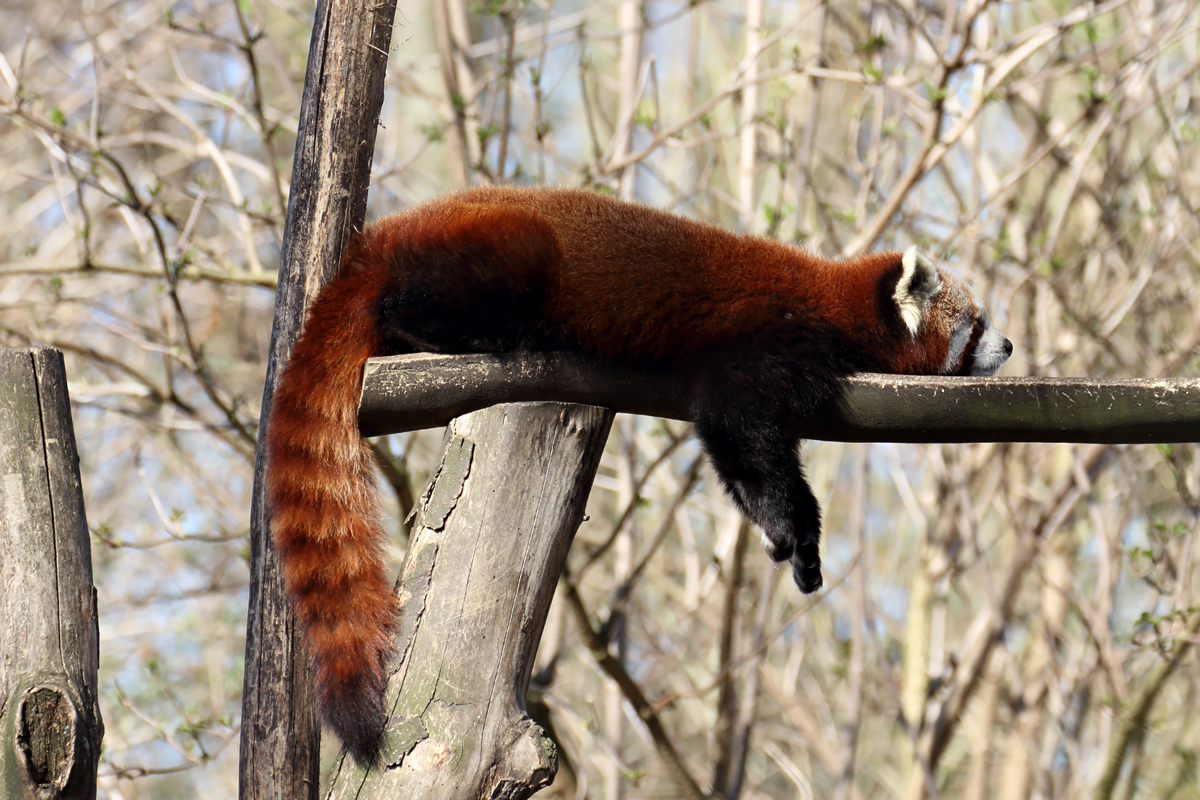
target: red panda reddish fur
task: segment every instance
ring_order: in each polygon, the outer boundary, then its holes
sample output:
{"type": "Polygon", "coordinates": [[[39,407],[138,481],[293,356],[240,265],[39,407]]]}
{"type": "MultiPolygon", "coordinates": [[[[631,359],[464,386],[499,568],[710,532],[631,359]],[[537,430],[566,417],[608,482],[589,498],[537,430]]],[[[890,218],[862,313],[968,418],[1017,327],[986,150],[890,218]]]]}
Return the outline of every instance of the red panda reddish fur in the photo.
{"type": "Polygon", "coordinates": [[[478,188],[447,196],[369,225],[347,248],[338,277],[325,287],[313,306],[276,391],[267,427],[267,490],[271,524],[286,584],[313,661],[320,714],[358,758],[373,757],[385,718],[382,700],[397,604],[380,553],[385,537],[379,518],[371,454],[355,422],[364,363],[371,356],[424,350],[450,353],[569,349],[620,363],[679,370],[690,379],[695,430],[735,502],[761,527],[772,558],[792,561],[797,585],[809,592],[821,585],[819,553],[820,510],[802,474],[795,441],[784,436],[785,421],[834,396],[846,375],[863,370],[923,374],[967,370],[987,325],[970,292],[923,260],[892,252],[833,262],[779,242],[745,236],[585,190],[478,188]],[[902,298],[920,313],[919,332],[896,309],[902,298]],[[947,364],[953,340],[962,348],[960,363],[947,364]]]}
{"type": "Polygon", "coordinates": [[[379,517],[373,462],[368,445],[357,431],[357,410],[363,363],[382,346],[373,317],[374,297],[346,279],[330,282],[312,308],[276,390],[268,423],[266,486],[271,528],[289,596],[314,665],[319,710],[346,742],[377,740],[384,681],[384,659],[389,650],[396,606],[381,554],[384,535],[379,517]]]}

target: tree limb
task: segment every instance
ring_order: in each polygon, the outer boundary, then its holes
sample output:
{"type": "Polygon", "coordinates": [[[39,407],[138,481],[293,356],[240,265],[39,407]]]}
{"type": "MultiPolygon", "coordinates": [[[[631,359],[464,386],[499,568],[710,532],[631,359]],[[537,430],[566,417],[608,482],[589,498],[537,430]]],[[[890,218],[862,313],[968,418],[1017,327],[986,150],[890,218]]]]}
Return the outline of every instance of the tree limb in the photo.
{"type": "MultiPolygon", "coordinates": [[[[844,396],[808,419],[793,421],[788,433],[804,438],[838,441],[953,442],[1043,441],[1114,444],[1118,443],[1200,442],[1200,379],[980,378],[862,374],[849,379],[844,396]]],[[[444,425],[456,416],[497,403],[542,400],[596,404],[624,412],[687,420],[688,388],[680,376],[614,367],[575,354],[553,353],[458,355],[418,354],[371,359],[366,366],[359,422],[364,435],[373,436],[444,425]]]]}

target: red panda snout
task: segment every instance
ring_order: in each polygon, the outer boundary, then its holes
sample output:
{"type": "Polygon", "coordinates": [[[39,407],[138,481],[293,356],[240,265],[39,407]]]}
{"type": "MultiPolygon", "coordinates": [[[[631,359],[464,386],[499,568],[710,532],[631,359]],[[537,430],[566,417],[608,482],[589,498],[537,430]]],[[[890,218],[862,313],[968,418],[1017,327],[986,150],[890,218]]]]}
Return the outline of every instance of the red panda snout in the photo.
{"type": "Polygon", "coordinates": [[[935,316],[940,316],[940,327],[946,331],[947,347],[940,374],[948,375],[993,376],[1007,360],[1013,349],[1012,343],[991,323],[986,310],[968,286],[955,276],[945,275],[946,286],[937,303],[935,316]]]}
{"type": "Polygon", "coordinates": [[[990,376],[995,374],[1010,356],[1013,350],[1013,343],[988,321],[986,310],[981,309],[984,328],[974,349],[969,355],[967,360],[969,364],[965,374],[973,376],[990,376]]]}

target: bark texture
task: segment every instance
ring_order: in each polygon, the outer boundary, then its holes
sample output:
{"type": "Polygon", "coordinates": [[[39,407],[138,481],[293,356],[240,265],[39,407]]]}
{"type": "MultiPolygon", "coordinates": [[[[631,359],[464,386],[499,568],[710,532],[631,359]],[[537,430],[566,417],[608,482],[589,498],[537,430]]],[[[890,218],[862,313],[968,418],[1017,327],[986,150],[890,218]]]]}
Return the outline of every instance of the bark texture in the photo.
{"type": "Polygon", "coordinates": [[[453,800],[496,798],[519,800],[550,784],[558,767],[555,745],[526,714],[525,699],[534,657],[564,559],[580,521],[613,417],[607,408],[553,403],[497,405],[450,422],[441,462],[417,504],[417,521],[397,588],[401,617],[388,694],[390,717],[379,764],[366,768],[343,755],[331,781],[330,798],[384,797],[453,800]]]}
{"type": "MultiPolygon", "coordinates": [[[[396,0],[318,0],[307,67],[280,264],[273,331],[263,401],[259,441],[261,445],[277,380],[301,327],[306,307],[337,270],[345,241],[363,222],[396,0]]],[[[242,798],[300,800],[318,795],[319,729],[313,709],[309,662],[287,602],[269,529],[263,488],[264,460],[260,445],[256,461],[251,517],[251,577],[238,790],[242,798]]]]}
{"type": "Polygon", "coordinates": [[[103,727],[97,703],[98,633],[96,603],[75,440],[61,352],[53,348],[0,349],[0,795],[6,798],[94,798],[103,727]]]}

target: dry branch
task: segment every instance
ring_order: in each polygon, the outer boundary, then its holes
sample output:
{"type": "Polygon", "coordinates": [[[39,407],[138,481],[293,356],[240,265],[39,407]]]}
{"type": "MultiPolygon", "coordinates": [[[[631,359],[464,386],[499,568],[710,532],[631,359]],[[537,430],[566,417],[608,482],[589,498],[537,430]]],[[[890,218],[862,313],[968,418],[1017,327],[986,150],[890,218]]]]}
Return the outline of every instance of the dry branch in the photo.
{"type": "MultiPolygon", "coordinates": [[[[812,418],[796,421],[790,432],[805,438],[841,441],[946,442],[1028,441],[1114,443],[1200,442],[1200,379],[957,378],[863,374],[850,379],[843,399],[812,418]]],[[[597,404],[624,412],[687,420],[687,388],[679,377],[618,368],[568,354],[474,355],[453,356],[420,354],[371,359],[366,367],[359,423],[365,435],[372,436],[444,425],[453,417],[496,403],[541,400],[597,404]]]]}
{"type": "Polygon", "coordinates": [[[1125,707],[1121,708],[1114,735],[1106,758],[1104,771],[1096,789],[1095,800],[1110,800],[1117,786],[1129,748],[1136,739],[1144,735],[1151,709],[1160,691],[1191,648],[1200,629],[1200,614],[1192,614],[1179,638],[1162,654],[1162,659],[1150,670],[1138,692],[1125,707]]]}

